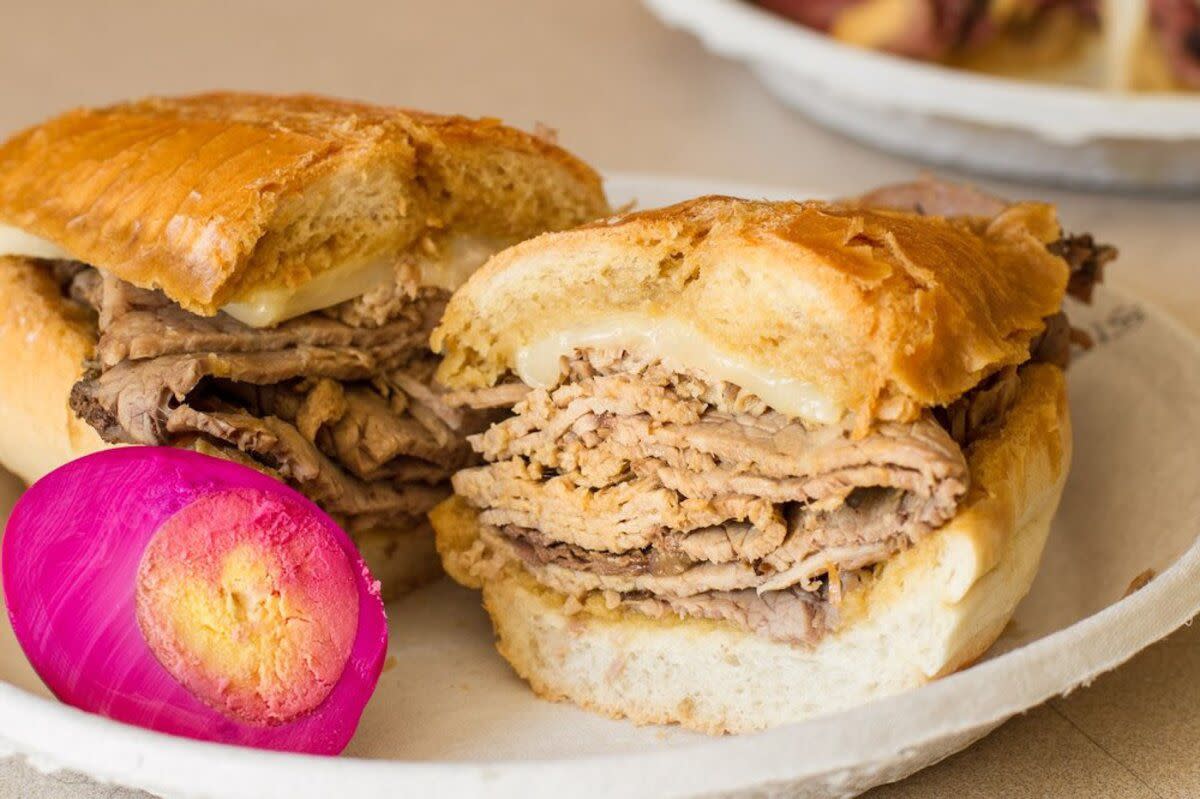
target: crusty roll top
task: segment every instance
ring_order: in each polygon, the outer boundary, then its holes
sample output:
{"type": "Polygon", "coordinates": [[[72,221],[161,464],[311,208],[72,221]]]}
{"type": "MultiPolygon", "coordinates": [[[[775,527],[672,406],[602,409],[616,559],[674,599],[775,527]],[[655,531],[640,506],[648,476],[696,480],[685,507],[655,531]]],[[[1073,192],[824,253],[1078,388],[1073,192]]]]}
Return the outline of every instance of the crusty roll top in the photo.
{"type": "Polygon", "coordinates": [[[1014,204],[993,218],[947,218],[809,202],[758,202],[722,197],[704,197],[662,209],[626,215],[565,232],[547,234],[499,253],[455,295],[433,337],[434,347],[446,355],[438,378],[454,387],[482,387],[515,370],[539,341],[571,339],[569,331],[588,330],[592,341],[608,320],[648,319],[728,363],[766,375],[764,386],[790,381],[821,392],[838,414],[910,419],[920,408],[948,403],[1001,367],[1028,359],[1030,342],[1043,328],[1043,319],[1059,310],[1068,278],[1068,265],[1046,249],[1061,233],[1053,207],[1035,203],[1014,204]]]}
{"type": "Polygon", "coordinates": [[[76,258],[142,287],[159,287],[190,311],[210,315],[227,302],[256,289],[297,286],[329,268],[403,254],[414,247],[428,257],[450,236],[474,236],[501,246],[541,231],[569,227],[607,212],[599,178],[591,169],[558,147],[495,122],[410,112],[310,96],[274,96],[221,93],[176,99],[152,99],[95,110],[76,110],[19,134],[0,147],[0,222],[53,242],[76,258]]]}

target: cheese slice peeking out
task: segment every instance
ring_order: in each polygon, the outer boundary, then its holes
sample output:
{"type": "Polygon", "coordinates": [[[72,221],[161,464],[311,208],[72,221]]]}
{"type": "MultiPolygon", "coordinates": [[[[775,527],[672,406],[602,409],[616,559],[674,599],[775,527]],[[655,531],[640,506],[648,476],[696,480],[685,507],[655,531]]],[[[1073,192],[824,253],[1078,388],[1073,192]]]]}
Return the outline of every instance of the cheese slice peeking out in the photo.
{"type": "Polygon", "coordinates": [[[18,228],[0,223],[0,255],[14,256],[43,259],[72,259],[71,255],[54,243],[26,232],[18,228]]]}
{"type": "Polygon", "coordinates": [[[557,384],[562,374],[562,358],[581,348],[620,348],[661,358],[669,365],[696,371],[710,378],[729,382],[751,392],[777,411],[789,416],[820,424],[832,424],[841,418],[843,409],[813,382],[787,376],[752,363],[741,357],[724,351],[691,325],[674,319],[635,314],[627,314],[556,332],[524,347],[516,353],[515,370],[523,382],[533,387],[548,387],[557,384]]]}
{"type": "MultiPolygon", "coordinates": [[[[300,286],[251,289],[220,309],[247,326],[266,327],[300,315],[338,304],[362,295],[395,278],[395,268],[403,256],[389,255],[356,263],[342,265],[322,272],[300,286]]],[[[435,251],[417,257],[414,262],[417,280],[422,284],[453,290],[459,286],[495,252],[508,243],[485,237],[463,235],[448,239],[435,251]]],[[[52,242],[9,225],[0,224],[0,254],[41,259],[74,259],[70,253],[52,242]]]]}

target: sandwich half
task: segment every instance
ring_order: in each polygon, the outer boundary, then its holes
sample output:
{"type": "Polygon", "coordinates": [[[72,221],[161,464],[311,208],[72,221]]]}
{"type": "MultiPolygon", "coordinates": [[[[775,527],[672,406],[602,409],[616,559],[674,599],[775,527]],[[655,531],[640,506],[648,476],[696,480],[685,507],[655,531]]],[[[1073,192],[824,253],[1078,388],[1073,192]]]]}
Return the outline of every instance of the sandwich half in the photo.
{"type": "Polygon", "coordinates": [[[0,147],[0,462],[27,482],[88,451],[119,444],[180,446],[247,463],[292,484],[328,511],[354,536],[385,591],[395,592],[439,573],[425,512],[449,493],[448,476],[473,459],[463,435],[486,420],[446,405],[430,385],[436,362],[427,342],[451,292],[492,253],[544,231],[567,228],[608,213],[597,173],[552,143],[491,121],[434,115],[316,97],[220,93],[73,111],[20,133],[0,147]]]}
{"type": "Polygon", "coordinates": [[[454,295],[431,342],[444,357],[437,376],[464,407],[511,405],[512,415],[469,439],[486,463],[455,474],[455,495],[431,513],[445,569],[458,583],[480,589],[503,655],[540,695],[645,723],[676,723],[711,733],[748,731],[824,713],[913,687],[973,662],[995,641],[1032,582],[1068,470],[1072,442],[1063,371],[1072,335],[1061,309],[1066,289],[1086,295],[1113,251],[1085,237],[1065,237],[1051,205],[1002,202],[968,189],[927,182],[889,188],[849,202],[762,202],[709,196],[538,237],[494,257],[454,295]]]}

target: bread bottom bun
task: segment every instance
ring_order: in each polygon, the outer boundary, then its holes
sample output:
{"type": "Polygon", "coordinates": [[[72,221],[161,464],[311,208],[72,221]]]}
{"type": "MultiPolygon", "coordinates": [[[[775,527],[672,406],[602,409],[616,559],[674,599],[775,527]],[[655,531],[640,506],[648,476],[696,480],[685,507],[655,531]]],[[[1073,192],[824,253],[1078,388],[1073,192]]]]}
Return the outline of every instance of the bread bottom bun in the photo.
{"type": "Polygon", "coordinates": [[[95,326],[87,312],[62,297],[59,287],[46,268],[22,259],[0,257],[0,463],[28,484],[70,460],[107,447],[96,431],[73,413],[67,402],[72,385],[79,379],[85,359],[91,357],[96,339],[95,326]]]}
{"type": "Polygon", "coordinates": [[[642,723],[675,723],[707,733],[746,732],[826,713],[912,688],[971,664],[996,640],[1032,583],[1065,480],[1070,458],[1070,430],[1063,374],[1056,366],[1032,365],[1023,369],[1019,397],[1001,427],[973,443],[967,453],[973,484],[954,520],[887,562],[842,601],[839,626],[811,648],[773,641],[724,622],[674,617],[656,620],[625,608],[608,609],[599,597],[587,597],[582,606],[542,585],[514,561],[498,567],[481,558],[476,512],[457,496],[437,507],[431,515],[446,572],[463,585],[480,588],[497,634],[497,649],[539,695],[642,723]]]}
{"type": "MultiPolygon", "coordinates": [[[[97,336],[91,316],[65,298],[46,267],[21,259],[0,257],[0,464],[28,484],[66,462],[110,446],[90,426],[76,416],[68,405],[69,390],[81,375],[84,361],[91,356],[97,336]]],[[[393,597],[437,578],[442,573],[429,526],[424,523],[415,528],[377,530],[354,536],[373,575],[381,581],[385,597],[393,597]]]]}
{"type": "Polygon", "coordinates": [[[443,573],[430,526],[426,522],[417,527],[403,530],[398,529],[376,530],[351,535],[374,577],[381,582],[383,598],[389,600],[400,596],[439,578],[443,573]]]}

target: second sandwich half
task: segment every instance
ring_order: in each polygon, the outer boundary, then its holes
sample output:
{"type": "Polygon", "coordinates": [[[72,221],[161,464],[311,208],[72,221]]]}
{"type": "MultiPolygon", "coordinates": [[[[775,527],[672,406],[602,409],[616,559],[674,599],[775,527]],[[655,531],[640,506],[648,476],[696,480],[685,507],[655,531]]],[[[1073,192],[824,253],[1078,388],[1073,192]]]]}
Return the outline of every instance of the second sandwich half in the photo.
{"type": "Polygon", "coordinates": [[[711,732],[748,731],[834,710],[921,684],[970,663],[993,643],[1031,583],[1070,462],[1070,436],[1063,375],[1072,333],[1060,308],[1066,290],[1085,295],[1112,251],[1083,236],[1064,236],[1051,205],[1003,202],[966,188],[926,182],[888,188],[851,202],[768,203],[712,196],[539,237],[496,256],[455,295],[431,341],[446,355],[438,376],[458,390],[454,400],[491,406],[507,394],[514,414],[469,439],[486,464],[460,471],[452,478],[457,496],[431,513],[447,572],[461,583],[482,589],[502,653],[539,693],[642,722],[674,722],[711,732]]]}
{"type": "Polygon", "coordinates": [[[447,477],[473,457],[463,437],[484,420],[444,404],[429,383],[437,362],[427,342],[451,292],[494,251],[541,232],[570,227],[607,211],[598,175],[553,143],[490,121],[448,117],[314,97],[214,94],[74,111],[19,134],[0,147],[0,293],[7,322],[0,330],[0,460],[28,482],[76,456],[112,444],[175,445],[247,463],[298,487],[351,532],[386,591],[394,592],[438,573],[425,513],[449,492],[447,477]]]}

